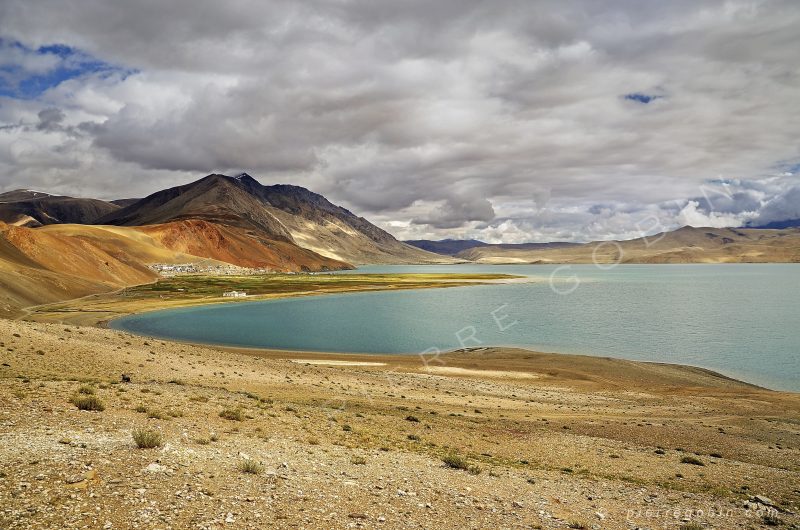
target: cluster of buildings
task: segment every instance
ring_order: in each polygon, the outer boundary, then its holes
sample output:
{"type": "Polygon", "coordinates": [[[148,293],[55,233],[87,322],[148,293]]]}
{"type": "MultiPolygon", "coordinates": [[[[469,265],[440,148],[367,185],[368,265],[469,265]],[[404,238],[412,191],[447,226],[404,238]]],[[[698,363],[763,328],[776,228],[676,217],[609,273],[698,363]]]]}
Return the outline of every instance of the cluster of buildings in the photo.
{"type": "Polygon", "coordinates": [[[256,269],[241,267],[233,265],[205,265],[192,263],[184,264],[164,264],[159,263],[149,265],[150,269],[165,277],[187,274],[233,275],[257,275],[275,272],[267,268],[260,268],[256,269]]]}

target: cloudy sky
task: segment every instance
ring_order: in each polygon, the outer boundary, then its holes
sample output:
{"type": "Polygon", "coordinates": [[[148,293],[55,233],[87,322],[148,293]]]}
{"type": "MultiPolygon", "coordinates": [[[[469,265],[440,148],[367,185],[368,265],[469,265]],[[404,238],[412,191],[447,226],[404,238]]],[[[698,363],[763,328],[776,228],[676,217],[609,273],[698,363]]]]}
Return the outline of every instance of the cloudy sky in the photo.
{"type": "Polygon", "coordinates": [[[669,1],[339,0],[317,1],[215,0],[1,0],[0,5],[0,191],[21,188],[108,199],[144,195],[216,172],[231,174],[244,170],[263,182],[305,185],[404,238],[475,237],[494,242],[628,238],[679,226],[737,226],[800,218],[800,3],[793,0],[669,1]]]}

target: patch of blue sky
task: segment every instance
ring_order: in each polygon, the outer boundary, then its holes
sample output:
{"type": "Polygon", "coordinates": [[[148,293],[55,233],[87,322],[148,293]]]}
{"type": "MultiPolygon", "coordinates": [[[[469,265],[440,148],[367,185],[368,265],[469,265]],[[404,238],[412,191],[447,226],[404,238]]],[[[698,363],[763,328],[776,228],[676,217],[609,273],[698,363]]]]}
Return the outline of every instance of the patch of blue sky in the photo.
{"type": "Polygon", "coordinates": [[[60,44],[44,46],[34,49],[29,48],[20,43],[0,40],[0,52],[4,49],[11,52],[8,60],[0,61],[0,96],[18,99],[35,99],[48,90],[68,80],[88,76],[103,76],[118,75],[124,78],[136,71],[102,61],[72,47],[60,44]],[[37,59],[51,59],[45,62],[49,67],[30,68],[26,63],[37,59]]]}
{"type": "Polygon", "coordinates": [[[623,99],[643,104],[648,104],[655,100],[660,99],[665,97],[661,95],[648,94],[636,92],[635,93],[631,93],[623,95],[623,99]]]}

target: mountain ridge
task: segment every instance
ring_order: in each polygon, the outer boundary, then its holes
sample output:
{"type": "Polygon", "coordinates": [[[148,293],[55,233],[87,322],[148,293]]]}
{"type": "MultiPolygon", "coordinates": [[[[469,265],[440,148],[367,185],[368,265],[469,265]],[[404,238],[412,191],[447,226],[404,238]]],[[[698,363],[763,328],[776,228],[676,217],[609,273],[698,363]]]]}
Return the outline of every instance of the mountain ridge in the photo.
{"type": "Polygon", "coordinates": [[[0,221],[13,225],[33,227],[55,224],[65,224],[69,223],[88,224],[100,217],[109,214],[120,207],[110,202],[97,199],[54,195],[44,192],[23,189],[19,189],[0,194],[0,221]]]}
{"type": "Polygon", "coordinates": [[[348,263],[360,264],[375,263],[434,263],[443,261],[439,257],[398,241],[392,235],[346,209],[330,202],[323,196],[300,186],[281,184],[265,186],[245,172],[234,177],[214,173],[188,184],[162,190],[97,219],[95,223],[125,226],[140,226],[189,219],[200,219],[256,232],[274,241],[288,242],[326,257],[348,263]]]}
{"type": "Polygon", "coordinates": [[[800,228],[791,228],[782,230],[696,227],[685,226],[676,230],[628,240],[596,241],[582,244],[572,243],[554,247],[533,249],[509,245],[496,245],[472,248],[455,254],[457,258],[486,264],[555,263],[714,263],[765,263],[769,262],[792,263],[800,262],[800,228]]]}

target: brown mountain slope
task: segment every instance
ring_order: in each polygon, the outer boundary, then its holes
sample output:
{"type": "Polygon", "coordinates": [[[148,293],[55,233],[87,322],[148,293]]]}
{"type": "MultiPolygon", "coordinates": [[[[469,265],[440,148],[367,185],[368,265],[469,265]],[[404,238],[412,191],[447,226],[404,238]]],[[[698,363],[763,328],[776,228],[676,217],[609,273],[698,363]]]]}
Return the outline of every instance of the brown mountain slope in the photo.
{"type": "Polygon", "coordinates": [[[243,229],[194,220],[141,227],[92,226],[67,224],[46,226],[34,229],[0,224],[0,313],[9,315],[26,306],[73,298],[153,281],[158,276],[147,265],[157,264],[191,263],[221,266],[231,264],[246,267],[264,267],[285,271],[341,269],[349,265],[319,255],[286,242],[264,240],[250,235],[243,229]]]}
{"type": "Polygon", "coordinates": [[[268,268],[281,271],[306,271],[337,270],[351,267],[346,263],[322,256],[287,241],[266,239],[258,232],[201,220],[185,220],[165,224],[136,227],[135,230],[148,235],[164,247],[173,251],[214,259],[244,267],[259,268],[268,268]]]}
{"type": "Polygon", "coordinates": [[[0,221],[10,224],[33,227],[44,225],[70,223],[87,224],[102,216],[107,215],[121,207],[102,200],[49,195],[45,193],[28,190],[17,190],[0,194],[0,221]]]}
{"type": "Polygon", "coordinates": [[[399,242],[391,235],[345,209],[331,203],[322,196],[301,187],[285,185],[264,186],[245,173],[236,177],[213,174],[192,183],[158,192],[99,219],[97,223],[127,226],[139,226],[164,223],[179,220],[196,219],[245,229],[263,240],[293,244],[331,259],[359,264],[368,263],[438,263],[450,260],[399,242]]]}
{"type": "Polygon", "coordinates": [[[770,262],[800,262],[800,229],[771,230],[726,228],[722,229],[684,227],[675,231],[626,241],[596,242],[564,248],[536,250],[491,246],[473,248],[458,254],[459,258],[482,263],[591,263],[595,260],[599,263],[705,263],[770,262]]]}
{"type": "MultiPolygon", "coordinates": [[[[27,306],[83,296],[94,293],[112,290],[127,285],[145,283],[154,279],[156,275],[140,262],[141,252],[136,257],[135,245],[120,245],[117,237],[110,237],[112,245],[104,245],[94,233],[85,238],[64,232],[64,228],[77,225],[60,225],[49,228],[33,229],[10,226],[0,223],[0,314],[10,315],[27,306]]],[[[90,227],[80,226],[80,232],[92,232],[90,227]]],[[[156,257],[168,258],[167,254],[156,257]]]]}

